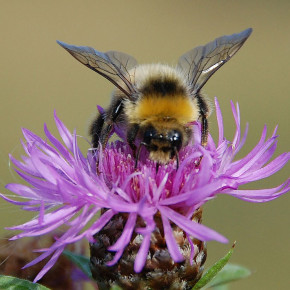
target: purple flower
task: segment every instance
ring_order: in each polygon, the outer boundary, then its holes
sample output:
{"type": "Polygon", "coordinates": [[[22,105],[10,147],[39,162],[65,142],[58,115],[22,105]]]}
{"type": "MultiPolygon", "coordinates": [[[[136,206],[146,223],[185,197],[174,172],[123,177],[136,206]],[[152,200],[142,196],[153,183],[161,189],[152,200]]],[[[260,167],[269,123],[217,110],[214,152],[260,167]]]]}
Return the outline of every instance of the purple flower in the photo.
{"type": "Polygon", "coordinates": [[[276,130],[270,138],[266,139],[267,130],[265,126],[260,140],[254,149],[242,159],[233,160],[246,141],[247,130],[241,138],[239,107],[232,104],[232,110],[236,126],[235,136],[231,142],[224,138],[222,116],[216,99],[216,111],[219,130],[219,137],[217,146],[210,135],[207,148],[200,146],[200,131],[198,123],[194,124],[194,142],[180,152],[180,165],[177,171],[175,161],[163,166],[156,172],[156,164],[145,157],[147,152],[142,152],[137,172],[134,168],[134,160],[129,146],[125,142],[117,141],[96,152],[89,150],[86,158],[81,152],[78,146],[76,131],[72,135],[55,114],[55,120],[62,142],[55,138],[44,125],[45,140],[23,128],[23,134],[26,141],[22,143],[26,155],[19,161],[10,156],[11,160],[16,167],[16,172],[30,185],[8,184],[7,188],[27,201],[18,202],[1,195],[6,201],[19,205],[25,210],[39,212],[38,217],[22,225],[12,227],[8,229],[23,231],[11,239],[16,239],[47,234],[65,224],[68,229],[50,248],[37,250],[43,254],[25,266],[32,266],[50,255],[50,260],[34,280],[39,280],[54,264],[66,246],[84,238],[93,241],[93,236],[98,232],[118,213],[128,213],[128,218],[123,233],[114,245],[108,249],[116,253],[113,260],[107,264],[112,266],[120,259],[134,232],[143,235],[143,240],[135,261],[134,270],[139,273],[145,265],[150,243],[150,237],[156,226],[153,215],[161,215],[167,246],[173,260],[180,263],[184,258],[178,247],[171,228],[171,222],[183,230],[186,234],[202,241],[215,240],[226,244],[227,239],[210,228],[191,220],[193,213],[204,203],[220,194],[228,194],[249,202],[265,202],[274,199],[287,192],[290,186],[290,180],[274,188],[257,190],[244,190],[238,189],[240,185],[265,178],[280,170],[289,161],[290,153],[285,153],[269,162],[276,148],[277,141],[276,130]],[[136,228],[137,216],[143,219],[145,227],[136,228]]]}

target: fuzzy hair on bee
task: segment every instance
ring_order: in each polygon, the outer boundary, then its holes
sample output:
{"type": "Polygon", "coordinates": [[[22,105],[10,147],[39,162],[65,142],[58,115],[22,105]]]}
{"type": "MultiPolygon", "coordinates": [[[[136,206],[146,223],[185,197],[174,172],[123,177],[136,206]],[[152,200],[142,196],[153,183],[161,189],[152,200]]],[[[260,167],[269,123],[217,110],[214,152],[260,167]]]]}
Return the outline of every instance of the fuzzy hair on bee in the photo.
{"type": "Polygon", "coordinates": [[[175,157],[178,169],[179,160],[178,152],[189,143],[192,135],[192,123],[200,119],[201,124],[201,145],[206,147],[208,135],[208,118],[211,111],[211,107],[207,99],[202,95],[201,90],[210,77],[238,51],[250,35],[253,29],[249,28],[237,34],[222,36],[203,46],[199,46],[189,51],[180,57],[176,67],[160,64],[139,65],[133,57],[121,52],[114,51],[100,52],[90,47],[69,45],[60,41],[56,41],[81,63],[109,80],[115,87],[109,108],[103,112],[93,121],[90,131],[94,148],[106,145],[114,128],[121,130],[133,152],[136,162],[136,167],[143,146],[149,153],[149,158],[158,164],[165,164],[175,157]]]}

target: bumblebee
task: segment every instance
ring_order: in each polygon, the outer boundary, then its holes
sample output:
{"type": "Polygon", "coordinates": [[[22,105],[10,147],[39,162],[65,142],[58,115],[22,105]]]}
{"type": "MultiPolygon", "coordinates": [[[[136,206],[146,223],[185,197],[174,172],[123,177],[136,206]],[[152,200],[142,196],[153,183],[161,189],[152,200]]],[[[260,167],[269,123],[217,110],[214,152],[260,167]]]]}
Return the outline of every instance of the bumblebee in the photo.
{"type": "Polygon", "coordinates": [[[157,165],[168,163],[171,159],[175,158],[177,162],[177,168],[179,163],[178,152],[190,141],[192,133],[192,122],[199,120],[201,124],[201,145],[206,147],[208,135],[208,119],[211,109],[209,103],[202,94],[201,90],[210,77],[238,51],[250,35],[253,29],[249,28],[237,34],[222,36],[203,46],[196,47],[180,57],[176,68],[161,64],[138,65],[136,60],[127,54],[115,51],[100,52],[90,47],[70,45],[59,41],[57,42],[80,62],[107,79],[116,87],[113,93],[111,103],[108,109],[100,114],[92,123],[90,131],[94,148],[106,145],[110,136],[115,128],[124,134],[133,152],[137,164],[142,146],[149,151],[149,159],[156,161],[157,165]]]}

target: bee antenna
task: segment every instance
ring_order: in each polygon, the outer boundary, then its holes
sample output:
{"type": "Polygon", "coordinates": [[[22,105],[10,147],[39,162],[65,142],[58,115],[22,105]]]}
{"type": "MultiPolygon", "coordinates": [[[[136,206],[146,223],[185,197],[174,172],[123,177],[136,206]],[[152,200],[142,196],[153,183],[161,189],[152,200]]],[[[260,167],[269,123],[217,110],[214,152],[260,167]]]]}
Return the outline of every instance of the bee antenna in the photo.
{"type": "Polygon", "coordinates": [[[174,153],[176,157],[176,170],[178,170],[179,166],[179,155],[176,147],[174,147],[174,153]]]}
{"type": "Polygon", "coordinates": [[[135,169],[137,169],[138,162],[140,157],[140,153],[142,148],[142,146],[146,146],[147,144],[143,142],[141,142],[138,148],[138,149],[135,161],[135,169]]]}
{"type": "Polygon", "coordinates": [[[158,172],[158,168],[159,170],[160,163],[157,162],[156,165],[156,175],[158,172]]]}

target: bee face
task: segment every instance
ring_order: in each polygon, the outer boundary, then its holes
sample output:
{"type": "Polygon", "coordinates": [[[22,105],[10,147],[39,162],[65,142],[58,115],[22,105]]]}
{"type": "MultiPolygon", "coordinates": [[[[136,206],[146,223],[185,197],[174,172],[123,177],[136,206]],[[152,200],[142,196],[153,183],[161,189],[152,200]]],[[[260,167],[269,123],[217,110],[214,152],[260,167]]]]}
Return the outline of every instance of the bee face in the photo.
{"type": "Polygon", "coordinates": [[[249,28],[237,34],[222,36],[203,46],[199,46],[191,50],[180,57],[176,68],[163,65],[138,65],[134,58],[124,53],[113,51],[102,53],[90,47],[68,45],[62,42],[57,42],[73,56],[84,65],[106,78],[115,85],[116,89],[109,108],[105,111],[100,112],[99,117],[93,122],[90,132],[92,136],[93,146],[97,148],[100,144],[104,147],[115,127],[122,128],[122,136],[127,136],[127,141],[136,156],[136,166],[139,156],[141,147],[145,146],[149,152],[149,158],[161,164],[165,164],[175,157],[178,164],[178,152],[187,145],[192,133],[190,125],[193,121],[201,120],[201,146],[207,146],[208,124],[207,119],[210,113],[210,106],[201,93],[201,90],[210,77],[238,51],[253,31],[249,28]],[[137,149],[136,139],[141,142],[137,149]]]}
{"type": "Polygon", "coordinates": [[[149,158],[159,163],[164,164],[177,155],[179,151],[183,145],[183,135],[181,131],[177,129],[162,130],[161,132],[157,130],[151,125],[150,125],[144,129],[143,142],[140,143],[145,146],[149,152],[149,158]]]}

